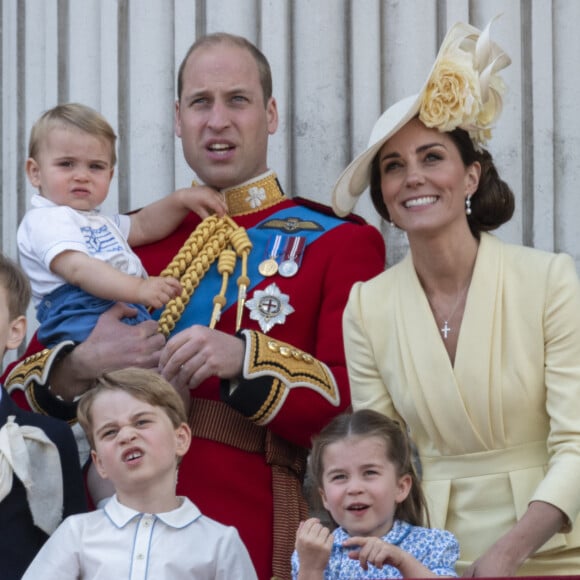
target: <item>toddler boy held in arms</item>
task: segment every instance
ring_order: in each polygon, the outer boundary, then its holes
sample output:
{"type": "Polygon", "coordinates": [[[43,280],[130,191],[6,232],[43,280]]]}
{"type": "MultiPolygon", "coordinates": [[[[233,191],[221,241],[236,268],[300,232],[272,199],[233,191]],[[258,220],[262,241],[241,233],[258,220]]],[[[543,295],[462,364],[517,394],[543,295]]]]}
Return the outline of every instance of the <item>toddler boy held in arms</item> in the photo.
{"type": "Polygon", "coordinates": [[[139,259],[131,248],[160,240],[172,232],[191,210],[203,217],[216,213],[222,216],[227,208],[219,193],[206,186],[180,189],[130,215],[107,216],[100,213],[99,207],[107,197],[116,162],[114,130],[99,113],[84,105],[70,103],[57,106],[44,113],[32,128],[26,170],[29,181],[38,191],[31,200],[31,207],[24,217],[17,234],[20,261],[31,282],[34,301],[40,325],[37,338],[47,347],[64,340],[83,341],[91,331],[99,315],[117,301],[131,303],[136,310],[134,317],[126,317],[123,321],[134,324],[150,318],[147,307],[159,308],[181,292],[180,282],[170,277],[148,277],[139,259]]]}

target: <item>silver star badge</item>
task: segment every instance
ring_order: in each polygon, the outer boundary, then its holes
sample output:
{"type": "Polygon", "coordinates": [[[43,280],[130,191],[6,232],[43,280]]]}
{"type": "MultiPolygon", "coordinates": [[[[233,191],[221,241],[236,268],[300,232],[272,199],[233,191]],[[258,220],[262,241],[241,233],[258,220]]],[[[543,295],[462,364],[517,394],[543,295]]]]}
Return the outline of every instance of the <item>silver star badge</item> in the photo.
{"type": "Polygon", "coordinates": [[[289,303],[289,296],[280,292],[280,290],[276,284],[272,283],[263,290],[256,290],[253,295],[252,299],[247,301],[245,305],[250,311],[250,318],[257,321],[264,333],[268,333],[271,328],[276,324],[283,324],[286,320],[286,316],[294,312],[294,308],[289,303]]]}

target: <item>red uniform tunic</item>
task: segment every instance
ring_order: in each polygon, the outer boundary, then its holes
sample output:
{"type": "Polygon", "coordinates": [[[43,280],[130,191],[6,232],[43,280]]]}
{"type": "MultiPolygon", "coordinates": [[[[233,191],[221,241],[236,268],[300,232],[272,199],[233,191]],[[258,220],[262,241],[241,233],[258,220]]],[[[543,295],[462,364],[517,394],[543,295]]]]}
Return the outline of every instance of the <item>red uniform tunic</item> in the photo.
{"type": "MultiPolygon", "coordinates": [[[[191,419],[194,437],[190,450],[181,463],[178,480],[178,493],[192,499],[206,515],[226,524],[236,526],[250,553],[260,579],[270,579],[273,574],[288,578],[296,524],[303,513],[297,494],[303,473],[305,451],[313,436],[334,416],[350,406],[350,398],[342,337],[342,313],[354,281],[369,279],[383,270],[385,261],[384,241],[376,229],[357,220],[339,220],[324,208],[311,203],[283,198],[274,175],[270,173],[265,179],[266,200],[256,208],[256,196],[246,195],[256,184],[246,184],[235,193],[239,203],[230,211],[237,224],[247,229],[253,244],[248,270],[251,282],[246,303],[257,303],[257,290],[279,297],[289,313],[265,332],[260,323],[265,321],[256,308],[245,307],[241,325],[246,345],[243,376],[232,393],[229,384],[212,377],[191,392],[194,402],[191,419]],[[298,271],[294,276],[284,277],[278,274],[262,279],[256,265],[269,255],[268,247],[277,236],[306,236],[307,242],[298,271]]],[[[192,213],[172,235],[160,242],[136,249],[149,273],[156,276],[177,253],[200,220],[192,213]]],[[[208,324],[212,310],[213,291],[204,297],[204,284],[210,284],[211,270],[195,292],[175,330],[194,323],[208,324]]],[[[17,382],[37,385],[27,391],[27,401],[56,413],[54,400],[46,399],[36,383],[42,383],[41,371],[31,373],[41,379],[27,380],[24,373],[13,372],[17,382]]],[[[236,303],[227,303],[215,328],[234,334],[236,323],[236,303]]],[[[46,375],[45,355],[41,360],[46,375]]],[[[22,395],[14,396],[23,404],[22,395]]]]}

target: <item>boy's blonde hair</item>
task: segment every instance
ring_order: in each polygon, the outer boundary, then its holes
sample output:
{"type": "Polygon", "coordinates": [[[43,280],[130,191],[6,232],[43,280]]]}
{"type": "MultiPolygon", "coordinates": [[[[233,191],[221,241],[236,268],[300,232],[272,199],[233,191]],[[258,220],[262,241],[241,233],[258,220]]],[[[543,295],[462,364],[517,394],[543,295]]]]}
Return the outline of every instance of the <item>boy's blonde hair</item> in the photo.
{"type": "Polygon", "coordinates": [[[130,367],[128,368],[109,372],[96,379],[94,385],[80,399],[77,410],[77,419],[84,430],[92,449],[95,449],[93,430],[92,406],[97,396],[104,392],[111,391],[122,391],[137,399],[156,407],[162,408],[169,418],[174,428],[178,428],[182,423],[187,423],[187,414],[182,400],[172,385],[155,372],[151,370],[130,367]]]}
{"type": "Polygon", "coordinates": [[[44,112],[32,127],[30,135],[28,156],[38,161],[37,157],[42,144],[51,130],[56,127],[74,127],[108,144],[111,152],[111,163],[114,167],[117,161],[115,148],[117,136],[108,121],[97,111],[87,106],[76,103],[69,103],[56,106],[44,112]]]}
{"type": "Polygon", "coordinates": [[[20,316],[25,316],[31,297],[31,289],[29,280],[18,264],[14,261],[0,253],[0,285],[6,290],[8,302],[8,308],[10,321],[14,320],[20,316]]]}

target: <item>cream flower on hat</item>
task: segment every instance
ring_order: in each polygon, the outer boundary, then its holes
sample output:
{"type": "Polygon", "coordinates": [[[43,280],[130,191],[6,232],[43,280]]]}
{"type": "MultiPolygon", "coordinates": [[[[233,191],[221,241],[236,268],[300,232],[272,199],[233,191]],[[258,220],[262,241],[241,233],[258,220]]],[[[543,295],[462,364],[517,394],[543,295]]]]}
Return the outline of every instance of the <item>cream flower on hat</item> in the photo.
{"type": "Polygon", "coordinates": [[[452,131],[461,125],[472,125],[476,123],[480,107],[481,98],[476,74],[465,58],[459,59],[447,59],[442,60],[432,74],[428,84],[422,96],[419,117],[426,126],[436,128],[441,131],[452,131]]]}
{"type": "Polygon", "coordinates": [[[489,35],[491,21],[481,34],[476,34],[471,26],[461,23],[456,24],[450,31],[442,45],[437,59],[421,95],[419,118],[427,126],[445,132],[452,131],[458,127],[467,131],[476,146],[485,144],[491,136],[491,126],[502,110],[502,97],[506,86],[496,73],[511,63],[510,59],[498,46],[491,42],[489,35]]]}
{"type": "Polygon", "coordinates": [[[490,39],[490,29],[493,19],[483,31],[465,23],[458,23],[451,27],[442,43],[437,58],[421,91],[394,104],[381,115],[373,127],[367,149],[356,157],[343,172],[335,184],[332,194],[332,205],[336,214],[342,216],[351,212],[357,199],[369,184],[371,166],[374,158],[386,141],[412,119],[417,116],[428,127],[449,133],[458,127],[468,132],[475,147],[479,149],[490,139],[492,126],[501,112],[505,85],[497,73],[511,63],[509,56],[490,39]]]}

